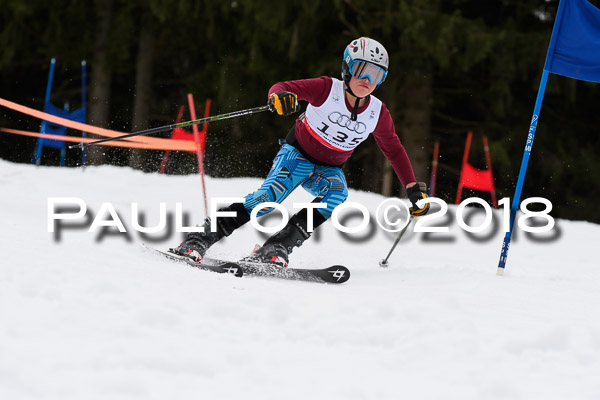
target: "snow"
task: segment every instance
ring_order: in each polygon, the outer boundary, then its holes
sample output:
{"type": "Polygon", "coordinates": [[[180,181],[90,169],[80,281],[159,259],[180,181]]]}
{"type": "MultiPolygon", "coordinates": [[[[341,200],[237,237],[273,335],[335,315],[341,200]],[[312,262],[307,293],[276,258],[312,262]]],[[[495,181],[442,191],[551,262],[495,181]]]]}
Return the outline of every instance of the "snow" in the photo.
{"type": "MultiPolygon", "coordinates": [[[[540,241],[520,231],[510,249],[505,277],[495,276],[503,234],[499,228],[479,242],[468,237],[451,218],[442,221],[451,227],[448,234],[407,233],[390,258],[390,268],[379,268],[378,261],[388,253],[395,237],[376,226],[372,237],[361,242],[349,242],[328,222],[315,237],[291,254],[292,265],[307,268],[343,264],[353,272],[350,281],[340,286],[259,278],[238,278],[201,271],[161,259],[143,248],[142,241],[164,249],[178,243],[182,234],[174,234],[161,242],[151,242],[132,229],[131,203],[137,202],[147,217],[144,226],[158,224],[160,201],[173,213],[178,202],[189,215],[189,224],[200,222],[204,214],[199,176],[165,176],[109,166],[75,169],[22,165],[0,161],[0,249],[0,399],[153,399],[178,398],[229,399],[594,399],[600,398],[600,277],[596,255],[600,226],[591,223],[557,220],[554,240],[540,241]],[[81,226],[60,231],[60,241],[48,229],[48,199],[52,197],[77,197],[88,205],[88,219],[64,222],[81,226]],[[129,233],[103,235],[86,231],[104,202],[112,204],[129,233]]],[[[247,255],[262,239],[249,224],[209,250],[211,255],[235,259],[247,255]]],[[[214,197],[240,197],[256,189],[261,181],[253,178],[219,179],[207,177],[207,192],[214,197]]],[[[351,190],[349,201],[361,203],[374,213],[384,196],[351,190]]],[[[292,202],[310,202],[310,195],[299,189],[283,204],[292,212],[292,202]]]]}

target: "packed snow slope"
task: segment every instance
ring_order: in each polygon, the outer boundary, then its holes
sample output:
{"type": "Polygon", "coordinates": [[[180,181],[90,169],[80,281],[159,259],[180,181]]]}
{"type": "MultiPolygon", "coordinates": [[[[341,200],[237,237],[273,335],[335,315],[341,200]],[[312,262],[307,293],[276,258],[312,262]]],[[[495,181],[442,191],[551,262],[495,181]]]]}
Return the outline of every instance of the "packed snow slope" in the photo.
{"type": "MultiPolygon", "coordinates": [[[[182,234],[159,233],[142,236],[133,228],[132,203],[137,203],[147,228],[159,223],[161,201],[172,216],[179,202],[191,226],[205,217],[199,176],[167,176],[108,166],[73,169],[13,164],[0,160],[0,398],[9,399],[421,399],[600,399],[600,275],[597,258],[600,227],[591,223],[560,220],[549,234],[528,235],[518,231],[509,253],[506,276],[495,276],[503,235],[502,228],[468,236],[455,222],[456,207],[436,223],[450,227],[449,233],[423,234],[409,231],[391,256],[389,269],[377,264],[388,253],[395,237],[372,223],[372,233],[343,237],[329,221],[318,234],[291,255],[292,266],[313,268],[343,263],[353,272],[350,281],[341,286],[214,274],[167,261],[142,248],[141,242],[164,249],[179,243],[182,234]],[[49,198],[78,198],[88,207],[85,217],[62,222],[57,232],[48,232],[49,198]],[[97,232],[87,232],[93,221],[115,221],[109,214],[99,215],[104,203],[113,205],[128,232],[107,231],[97,222],[97,232]]],[[[209,250],[212,256],[235,259],[247,255],[262,238],[249,224],[209,250]]],[[[206,179],[209,197],[239,197],[257,189],[260,179],[206,179]]],[[[383,196],[351,190],[348,201],[362,203],[374,214],[383,196]]],[[[289,211],[295,203],[312,200],[301,188],[284,203],[289,211]]],[[[347,225],[359,224],[354,218],[347,225]]]]}

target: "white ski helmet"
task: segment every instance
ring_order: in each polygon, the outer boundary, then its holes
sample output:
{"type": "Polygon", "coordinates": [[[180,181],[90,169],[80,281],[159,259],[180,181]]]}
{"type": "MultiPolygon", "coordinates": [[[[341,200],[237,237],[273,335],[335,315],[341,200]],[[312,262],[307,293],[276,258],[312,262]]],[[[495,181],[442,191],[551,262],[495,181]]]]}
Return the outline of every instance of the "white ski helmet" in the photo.
{"type": "Polygon", "coordinates": [[[389,65],[389,57],[385,47],[375,40],[367,37],[362,37],[352,41],[345,49],[342,65],[342,78],[348,86],[351,76],[355,76],[358,78],[368,77],[370,82],[379,85],[385,80],[389,65]],[[377,66],[374,69],[371,65],[377,66]]]}

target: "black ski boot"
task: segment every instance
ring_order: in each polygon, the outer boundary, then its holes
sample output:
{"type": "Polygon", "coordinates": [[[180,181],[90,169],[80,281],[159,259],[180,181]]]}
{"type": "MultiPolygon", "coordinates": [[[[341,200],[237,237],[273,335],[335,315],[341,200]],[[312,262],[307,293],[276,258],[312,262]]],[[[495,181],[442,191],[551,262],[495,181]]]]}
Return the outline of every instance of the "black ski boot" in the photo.
{"type": "Polygon", "coordinates": [[[169,249],[172,253],[187,257],[199,264],[209,248],[224,237],[229,236],[235,230],[250,220],[250,216],[245,210],[242,203],[234,203],[228,207],[220,209],[219,211],[233,211],[237,212],[237,217],[219,217],[217,220],[217,228],[215,232],[211,232],[211,220],[208,216],[202,225],[204,232],[190,232],[182,243],[175,248],[169,249]]]}
{"type": "Polygon", "coordinates": [[[190,232],[181,244],[175,248],[170,250],[171,252],[182,256],[186,256],[199,264],[209,248],[210,247],[217,242],[224,236],[220,232],[217,225],[217,232],[211,232],[211,219],[207,217],[202,226],[205,232],[190,232]]]}
{"type": "Polygon", "coordinates": [[[292,252],[293,248],[301,246],[305,240],[309,238],[311,234],[306,230],[306,221],[297,215],[293,216],[282,230],[271,237],[266,241],[262,247],[257,246],[249,257],[244,258],[244,261],[273,264],[283,267],[287,267],[289,262],[289,256],[292,252]]]}

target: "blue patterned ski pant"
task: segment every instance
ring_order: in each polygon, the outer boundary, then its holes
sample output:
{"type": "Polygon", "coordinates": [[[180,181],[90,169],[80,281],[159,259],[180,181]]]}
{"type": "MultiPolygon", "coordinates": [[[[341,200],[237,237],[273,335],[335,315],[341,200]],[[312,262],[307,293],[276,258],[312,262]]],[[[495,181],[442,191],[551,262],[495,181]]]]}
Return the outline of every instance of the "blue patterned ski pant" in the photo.
{"type": "MultiPolygon", "coordinates": [[[[326,220],[330,217],[334,208],[346,200],[348,193],[347,185],[343,171],[340,167],[316,165],[305,158],[297,149],[285,143],[276,155],[271,169],[264,182],[258,190],[245,197],[244,207],[249,214],[258,204],[266,202],[282,203],[290,193],[300,185],[310,193],[317,197],[312,201],[324,203],[328,206],[317,210],[326,220]]],[[[256,215],[261,216],[273,210],[273,208],[264,208],[256,215]]]]}

